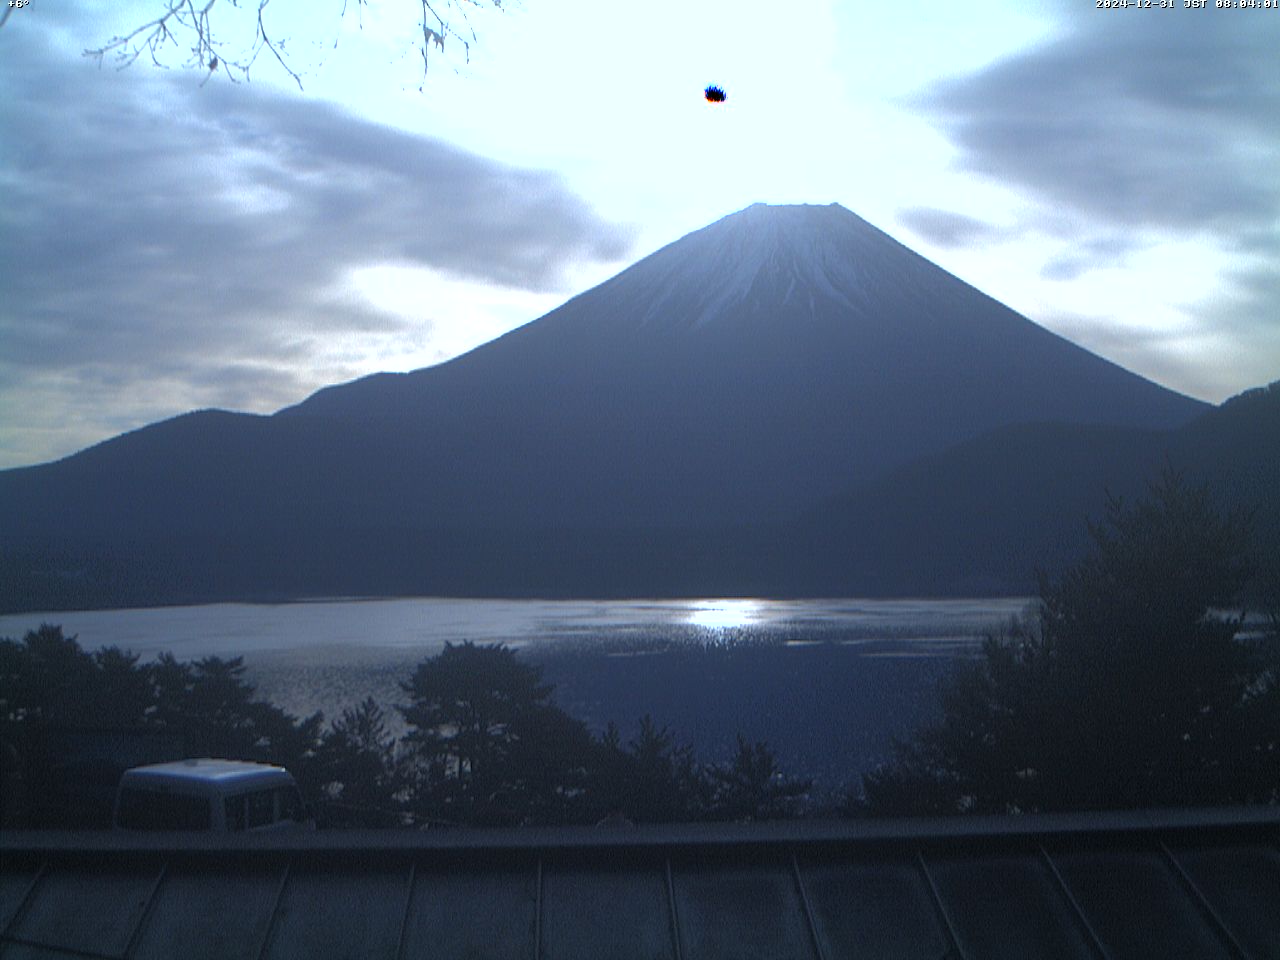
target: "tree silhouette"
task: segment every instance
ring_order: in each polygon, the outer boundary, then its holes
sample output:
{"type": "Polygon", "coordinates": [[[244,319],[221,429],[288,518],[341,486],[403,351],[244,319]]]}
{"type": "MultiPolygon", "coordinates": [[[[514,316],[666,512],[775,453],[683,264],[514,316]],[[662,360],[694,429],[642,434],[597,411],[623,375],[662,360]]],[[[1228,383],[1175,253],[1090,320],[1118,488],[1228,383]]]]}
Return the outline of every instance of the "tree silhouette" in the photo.
{"type": "Polygon", "coordinates": [[[399,824],[409,782],[406,759],[397,748],[382,709],[371,696],[355,707],[346,709],[322,736],[309,776],[318,786],[327,825],[338,826],[387,826],[399,824]]]}
{"type": "Polygon", "coordinates": [[[475,825],[596,822],[611,815],[642,822],[770,818],[795,815],[809,783],[782,777],[771,749],[740,737],[736,759],[718,766],[703,765],[669,728],[643,716],[636,736],[624,744],[616,725],[594,739],[584,724],[555,705],[540,670],[501,645],[446,644],[441,653],[419,664],[404,689],[411,702],[399,708],[410,731],[397,741],[382,708],[371,697],[345,711],[322,732],[319,712],[300,721],[255,695],[241,658],[208,657],[188,663],[163,653],[152,663],[140,664],[136,655],[111,647],[89,654],[57,627],[45,625],[18,641],[0,641],[0,824],[73,828],[109,822],[111,796],[120,773],[138,757],[102,760],[106,796],[49,804],[56,792],[84,794],[57,765],[67,758],[56,734],[110,727],[117,733],[149,737],[180,755],[258,760],[287,766],[329,826],[395,826],[411,821],[475,825]]]}
{"type": "Polygon", "coordinates": [[[254,698],[254,688],[243,679],[243,661],[209,657],[190,665],[163,654],[155,663],[140,664],[138,656],[111,646],[88,654],[58,626],[43,625],[17,641],[0,638],[0,773],[5,785],[20,784],[29,802],[20,809],[4,803],[5,820],[67,827],[88,826],[87,817],[104,825],[110,816],[110,792],[127,763],[96,756],[67,756],[67,736],[110,732],[145,744],[147,735],[166,734],[188,756],[210,756],[267,761],[291,767],[305,787],[322,720],[320,713],[299,722],[272,704],[254,698]],[[88,809],[84,803],[87,787],[106,789],[105,809],[88,809]]]}
{"type": "Polygon", "coordinates": [[[710,768],[709,775],[714,788],[712,804],[713,814],[718,818],[734,820],[774,820],[794,817],[803,798],[813,786],[811,780],[786,777],[778,767],[776,756],[765,742],[750,742],[739,733],[737,740],[737,752],[731,762],[710,768]]]}
{"type": "Polygon", "coordinates": [[[590,779],[590,790],[596,813],[601,816],[621,814],[625,819],[636,822],[669,822],[701,819],[710,804],[710,788],[690,746],[681,743],[669,727],[658,725],[650,715],[641,718],[636,736],[624,745],[618,727],[611,723],[596,744],[590,779]]]}
{"type": "Polygon", "coordinates": [[[1037,615],[984,644],[982,660],[956,673],[942,690],[942,721],[900,747],[896,761],[864,779],[865,799],[871,809],[893,812],[1011,811],[1277,801],[1280,773],[1273,759],[1280,748],[1280,694],[1276,636],[1237,640],[1242,618],[1221,613],[1233,604],[1251,575],[1249,524],[1245,514],[1218,512],[1206,487],[1191,487],[1169,471],[1133,507],[1113,499],[1103,524],[1091,527],[1093,551],[1055,583],[1043,578],[1037,615]]]}
{"type": "Polygon", "coordinates": [[[419,815],[454,822],[521,822],[537,817],[538,812],[562,807],[555,798],[566,798],[580,788],[590,737],[585,727],[550,702],[551,686],[542,682],[540,668],[521,662],[509,647],[468,643],[446,644],[442,652],[420,664],[404,689],[411,699],[400,710],[411,729],[405,738],[417,763],[415,801],[419,815]]]}
{"type": "Polygon", "coordinates": [[[38,629],[27,632],[22,641],[0,640],[0,717],[9,724],[21,720],[33,726],[48,724],[72,725],[140,722],[149,703],[144,672],[137,667],[137,658],[114,648],[106,648],[95,655],[85,652],[74,637],[65,637],[60,627],[43,623],[38,629]],[[110,690],[103,682],[104,673],[120,686],[117,691],[110,690]]]}
{"type": "Polygon", "coordinates": [[[243,679],[243,658],[207,657],[193,663],[178,662],[170,654],[162,654],[150,669],[155,687],[155,708],[148,714],[154,723],[181,736],[187,756],[207,756],[272,762],[288,766],[301,774],[314,753],[323,720],[320,712],[300,721],[270,703],[254,698],[255,688],[243,679]]]}

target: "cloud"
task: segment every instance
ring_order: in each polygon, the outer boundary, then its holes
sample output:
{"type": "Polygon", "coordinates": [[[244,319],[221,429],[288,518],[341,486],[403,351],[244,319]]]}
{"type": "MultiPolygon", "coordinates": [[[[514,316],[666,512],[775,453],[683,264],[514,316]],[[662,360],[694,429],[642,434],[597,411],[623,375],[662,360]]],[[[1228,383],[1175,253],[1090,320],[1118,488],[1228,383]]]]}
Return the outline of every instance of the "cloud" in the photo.
{"type": "MultiPolygon", "coordinates": [[[[1280,242],[1273,241],[1273,258],[1231,273],[1232,283],[1226,291],[1196,306],[1197,312],[1211,319],[1219,343],[1215,345],[1224,355],[1237,384],[1263,385],[1280,379],[1280,270],[1274,265],[1280,262],[1280,242]]],[[[1224,380],[1224,385],[1217,395],[1225,396],[1239,391],[1224,380]]]]}
{"type": "Polygon", "coordinates": [[[1043,264],[1039,273],[1042,279],[1055,281],[1069,281],[1077,279],[1089,270],[1097,262],[1093,257],[1074,255],[1053,256],[1043,264]]]}
{"type": "MultiPolygon", "coordinates": [[[[1146,239],[1115,229],[1075,227],[1076,234],[1064,250],[1049,256],[1040,269],[1040,278],[1052,281],[1072,281],[1095,269],[1122,269],[1128,267],[1136,254],[1152,248],[1152,244],[1146,239]]],[[[1060,235],[1068,232],[1058,217],[1057,227],[1052,231],[1060,235]]]]}
{"type": "Polygon", "coordinates": [[[1038,319],[1046,327],[1087,349],[1159,383],[1178,386],[1174,388],[1195,397],[1224,397],[1234,392],[1219,376],[1220,371],[1206,368],[1199,361],[1206,347],[1203,336],[1188,326],[1176,329],[1154,328],[1119,323],[1112,317],[1090,316],[1059,311],[1047,313],[1038,319]]]}
{"type": "MultiPolygon", "coordinates": [[[[1221,275],[1216,301],[1185,305],[1201,343],[1230,335],[1258,376],[1280,368],[1280,345],[1274,332],[1280,312],[1280,257],[1266,257],[1280,223],[1280,178],[1275,172],[1280,150],[1280,72],[1275,65],[1280,42],[1280,19],[1268,11],[1160,10],[1104,13],[1088,5],[1059,3],[1063,24],[1055,39],[969,75],[937,84],[914,101],[939,122],[959,151],[959,166],[1004,184],[1039,201],[1041,214],[1024,225],[1028,231],[1057,236],[1069,248],[1043,264],[1044,279],[1069,280],[1099,266],[1113,266],[1124,254],[1168,240],[1201,242],[1222,259],[1204,264],[1205,275],[1221,275]],[[1220,267],[1236,257],[1241,267],[1233,276],[1220,267]]],[[[1148,371],[1155,362],[1155,345],[1131,344],[1129,351],[1151,348],[1141,361],[1148,371]]]]}
{"type": "Polygon", "coordinates": [[[74,448],[65,446],[202,404],[263,410],[297,400],[322,383],[367,371],[368,364],[401,348],[420,348],[430,336],[432,305],[428,297],[412,322],[349,292],[348,277],[361,268],[391,263],[457,281],[543,294],[564,289],[575,266],[620,260],[630,247],[627,232],[603,221],[554,174],[505,166],[440,142],[360,120],[331,105],[251,85],[197,84],[189,73],[166,74],[141,67],[116,73],[54,51],[47,38],[31,31],[5,48],[0,83],[23,93],[0,102],[0,178],[5,198],[0,215],[0,394],[0,466],[74,448]],[[44,422],[54,447],[36,452],[30,421],[19,431],[17,406],[44,422]]]}
{"type": "Polygon", "coordinates": [[[944,247],[958,247],[972,244],[991,237],[998,232],[992,225],[978,219],[954,212],[932,207],[911,207],[899,211],[898,217],[906,226],[922,238],[944,247]]]}
{"type": "Polygon", "coordinates": [[[1280,203],[1280,178],[1267,175],[1265,162],[1280,148],[1280,74],[1273,65],[1280,40],[1280,17],[1198,14],[1146,17],[1142,24],[1099,16],[1091,8],[1066,36],[967,77],[940,83],[922,101],[941,120],[962,152],[966,168],[1029,188],[1044,198],[1117,225],[1187,229],[1242,230],[1272,223],[1280,203]]]}

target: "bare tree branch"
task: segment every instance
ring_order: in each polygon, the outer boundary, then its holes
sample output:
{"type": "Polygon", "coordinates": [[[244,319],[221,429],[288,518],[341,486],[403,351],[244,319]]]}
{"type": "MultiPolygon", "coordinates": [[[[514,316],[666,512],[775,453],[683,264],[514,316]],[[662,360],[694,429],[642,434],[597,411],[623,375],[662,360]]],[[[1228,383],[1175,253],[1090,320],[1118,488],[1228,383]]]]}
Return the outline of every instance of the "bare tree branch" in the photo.
{"type": "MultiPolygon", "coordinates": [[[[112,38],[99,48],[84,50],[84,56],[93,58],[101,65],[109,56],[119,70],[132,65],[145,53],[156,67],[168,67],[161,59],[171,46],[177,50],[189,42],[189,54],[183,66],[206,71],[202,85],[219,70],[233,82],[249,79],[250,71],[265,49],[300,89],[304,88],[301,73],[285,54],[287,38],[275,33],[266,9],[272,0],[249,0],[245,6],[257,7],[250,15],[246,10],[241,16],[254,16],[254,33],[246,48],[234,51],[215,29],[215,9],[243,11],[242,0],[203,0],[162,0],[164,12],[129,32],[112,38]]],[[[419,47],[423,68],[421,91],[425,85],[431,46],[443,52],[447,37],[461,42],[465,58],[469,63],[471,45],[478,40],[467,9],[503,8],[505,0],[419,0],[421,17],[419,47]],[[457,12],[462,22],[456,30],[448,16],[457,12]]],[[[359,29],[363,29],[363,13],[371,0],[342,0],[339,19],[345,19],[350,8],[355,8],[359,29]]],[[[218,28],[237,15],[231,12],[218,19],[218,28]]],[[[6,8],[0,23],[8,19],[11,8],[6,8]]]]}
{"type": "Polygon", "coordinates": [[[256,59],[259,51],[264,47],[270,51],[283,69],[293,78],[299,89],[303,89],[301,78],[285,61],[276,44],[272,42],[267,33],[263,16],[264,10],[271,0],[260,0],[257,17],[257,37],[261,39],[261,43],[255,50],[250,65],[256,59]]]}

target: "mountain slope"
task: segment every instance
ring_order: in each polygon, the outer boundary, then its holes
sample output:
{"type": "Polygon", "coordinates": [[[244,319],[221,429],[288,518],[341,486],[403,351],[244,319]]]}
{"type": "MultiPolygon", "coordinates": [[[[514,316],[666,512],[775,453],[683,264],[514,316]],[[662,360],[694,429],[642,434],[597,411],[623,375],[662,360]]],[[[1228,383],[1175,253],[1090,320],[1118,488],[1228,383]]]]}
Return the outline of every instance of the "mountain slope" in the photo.
{"type": "Polygon", "coordinates": [[[483,507],[475,515],[493,517],[494,502],[512,505],[500,522],[518,522],[527,508],[548,522],[720,523],[779,516],[918,457],[1006,423],[1041,420],[1169,427],[1186,421],[1205,407],[1164,390],[1057,337],[937,268],[841,207],[756,206],[685,237],[546,316],[451,363],[405,375],[381,375],[323,391],[280,417],[335,416],[376,429],[409,428],[454,459],[446,470],[413,464],[436,487],[465,474],[483,507]],[[494,451],[510,451],[521,465],[515,472],[494,451]]]}
{"type": "Polygon", "coordinates": [[[1242,508],[1251,514],[1257,547],[1266,562],[1280,562],[1280,486],[1280,387],[1279,383],[1239,395],[1175,431],[1065,424],[1022,424],[1000,429],[894,471],[888,478],[830,500],[809,513],[795,531],[796,542],[805,544],[796,561],[810,564],[800,577],[812,590],[850,589],[875,593],[887,587],[910,594],[1025,593],[1034,589],[1036,569],[1052,572],[1074,559],[1087,546],[1087,522],[1103,518],[1108,496],[1138,498],[1165,468],[1180,471],[1190,483],[1207,483],[1225,509],[1242,508]]]}
{"type": "MultiPolygon", "coordinates": [[[[0,473],[0,546],[11,571],[157,565],[131,596],[242,596],[249,587],[272,596],[327,592],[521,592],[549,582],[556,593],[671,589],[673,570],[721,579],[741,561],[731,530],[779,523],[855,485],[869,485],[896,468],[1002,426],[1039,420],[1164,430],[1185,423],[1206,408],[1101,359],[1036,325],[928,262],[842,207],[781,207],[756,205],[688,235],[524,327],[445,364],[407,374],[381,374],[326,389],[270,418],[203,411],[136,431],[53,464],[0,473]]],[[[140,583],[135,572],[110,575],[140,583]]]]}

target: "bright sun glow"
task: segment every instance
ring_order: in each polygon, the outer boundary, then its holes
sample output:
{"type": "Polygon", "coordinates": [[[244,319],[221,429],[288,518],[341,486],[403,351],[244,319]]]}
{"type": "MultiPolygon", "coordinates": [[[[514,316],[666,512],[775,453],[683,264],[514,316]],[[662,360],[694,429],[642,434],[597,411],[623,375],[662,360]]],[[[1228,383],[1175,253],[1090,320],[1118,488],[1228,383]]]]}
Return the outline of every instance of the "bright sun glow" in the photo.
{"type": "Polygon", "coordinates": [[[745,599],[740,600],[714,600],[700,601],[690,610],[687,621],[690,625],[713,630],[736,629],[755,622],[761,617],[762,607],[760,601],[745,599]]]}

